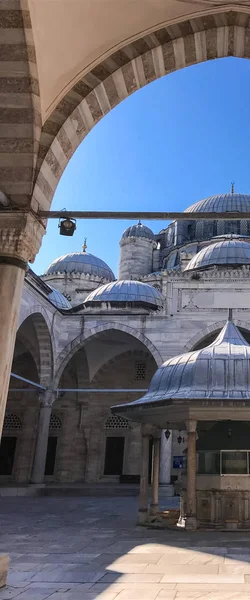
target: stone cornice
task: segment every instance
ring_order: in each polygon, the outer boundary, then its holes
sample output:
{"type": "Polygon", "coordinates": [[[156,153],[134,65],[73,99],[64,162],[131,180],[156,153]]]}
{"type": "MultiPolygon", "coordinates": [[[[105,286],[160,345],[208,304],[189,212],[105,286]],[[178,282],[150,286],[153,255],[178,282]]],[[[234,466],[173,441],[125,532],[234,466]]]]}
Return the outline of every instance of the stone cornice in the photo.
{"type": "Polygon", "coordinates": [[[45,228],[32,213],[22,213],[18,211],[1,211],[0,216],[0,256],[5,257],[11,257],[16,259],[20,259],[25,262],[34,262],[37,253],[40,247],[43,236],[45,232],[45,228]]]}
{"type": "Polygon", "coordinates": [[[164,274],[169,281],[173,281],[182,279],[184,281],[193,281],[200,282],[208,280],[210,281],[217,280],[230,280],[249,279],[250,273],[250,265],[243,265],[242,267],[227,269],[217,268],[211,269],[204,271],[186,272],[173,270],[165,271],[164,274]]]}

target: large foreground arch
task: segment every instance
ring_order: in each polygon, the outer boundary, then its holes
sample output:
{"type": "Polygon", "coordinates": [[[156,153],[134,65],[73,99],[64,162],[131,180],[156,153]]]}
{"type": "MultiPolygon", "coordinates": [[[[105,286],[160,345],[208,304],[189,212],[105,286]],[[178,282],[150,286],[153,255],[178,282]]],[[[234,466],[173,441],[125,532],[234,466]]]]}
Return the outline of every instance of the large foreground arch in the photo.
{"type": "Polygon", "coordinates": [[[75,150],[97,122],[124,99],[147,84],[176,70],[208,60],[231,56],[245,58],[250,58],[250,9],[230,6],[226,8],[213,8],[213,12],[206,11],[198,17],[164,26],[130,43],[111,54],[78,80],[59,102],[45,123],[42,130],[38,164],[40,168],[33,194],[33,206],[35,210],[39,207],[48,211],[58,182],[63,172],[75,150]]]}

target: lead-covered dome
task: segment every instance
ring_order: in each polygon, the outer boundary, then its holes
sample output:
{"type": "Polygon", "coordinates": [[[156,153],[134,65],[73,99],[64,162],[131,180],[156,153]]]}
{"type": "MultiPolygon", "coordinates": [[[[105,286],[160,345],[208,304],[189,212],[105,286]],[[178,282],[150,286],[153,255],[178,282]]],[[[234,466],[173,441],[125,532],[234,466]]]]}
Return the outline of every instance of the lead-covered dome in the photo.
{"type": "Polygon", "coordinates": [[[121,280],[103,285],[90,293],[85,300],[84,304],[105,303],[135,303],[133,302],[143,303],[149,305],[155,309],[159,308],[163,306],[163,297],[159,290],[149,284],[133,280],[121,280]]]}
{"type": "Polygon", "coordinates": [[[225,239],[209,245],[200,250],[190,261],[184,271],[189,271],[208,268],[214,266],[230,266],[250,264],[250,243],[238,238],[231,237],[230,239],[225,239]]]}
{"type": "Polygon", "coordinates": [[[155,237],[153,232],[151,229],[144,225],[143,226],[139,220],[138,224],[130,226],[130,227],[125,230],[122,236],[122,239],[133,237],[151,239],[149,240],[155,241],[155,237]]]}
{"type": "Polygon", "coordinates": [[[166,361],[156,372],[151,381],[148,392],[140,399],[121,407],[134,410],[142,405],[177,399],[187,400],[200,399],[222,400],[230,399],[235,400],[250,399],[250,347],[237,328],[232,322],[228,321],[213,343],[202,349],[180,355],[166,361]]]}
{"type": "Polygon", "coordinates": [[[113,273],[109,266],[101,259],[87,252],[81,251],[83,252],[76,252],[63,255],[53,261],[49,266],[44,275],[61,274],[67,273],[70,274],[82,274],[96,276],[112,282],[115,278],[113,273]]]}
{"type": "Polygon", "coordinates": [[[56,288],[51,288],[51,293],[49,293],[48,298],[57,308],[65,310],[71,309],[72,307],[69,301],[60,291],[55,289],[56,288]]]}
{"type": "Polygon", "coordinates": [[[250,212],[250,195],[231,193],[226,194],[222,194],[208,197],[193,204],[183,212],[245,212],[250,212]]]}

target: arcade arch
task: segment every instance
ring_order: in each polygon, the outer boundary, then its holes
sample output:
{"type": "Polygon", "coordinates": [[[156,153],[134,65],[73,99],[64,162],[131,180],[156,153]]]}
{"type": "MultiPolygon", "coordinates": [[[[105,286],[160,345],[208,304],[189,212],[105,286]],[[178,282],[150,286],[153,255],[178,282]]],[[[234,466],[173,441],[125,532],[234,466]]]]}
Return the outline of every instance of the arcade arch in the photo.
{"type": "MultiPolygon", "coordinates": [[[[140,344],[148,349],[149,352],[153,357],[158,367],[162,364],[163,360],[159,351],[147,337],[134,328],[123,324],[111,322],[106,322],[103,324],[90,329],[73,340],[62,352],[57,359],[55,377],[55,386],[59,388],[59,382],[62,374],[65,369],[67,364],[75,353],[83,346],[85,347],[87,343],[91,343],[99,339],[104,339],[103,334],[108,335],[112,332],[119,332],[122,339],[128,339],[130,344],[140,344]]],[[[106,350],[105,355],[106,357],[106,350]]]]}
{"type": "MultiPolygon", "coordinates": [[[[183,352],[195,351],[204,348],[214,341],[221,330],[225,324],[225,321],[221,321],[209,326],[204,329],[200,332],[195,335],[186,345],[183,352]]],[[[250,344],[250,323],[234,318],[233,320],[235,324],[239,329],[246,341],[250,344]]]]}
{"type": "MultiPolygon", "coordinates": [[[[15,481],[20,483],[29,481],[31,473],[36,442],[40,406],[39,401],[39,391],[31,385],[19,379],[11,377],[5,415],[14,415],[15,419],[20,421],[21,425],[19,429],[13,428],[14,418],[5,419],[0,449],[0,462],[2,466],[0,470],[0,481],[15,481]]],[[[46,387],[51,383],[53,372],[53,356],[50,333],[43,315],[38,313],[32,313],[23,320],[17,332],[12,367],[12,372],[17,375],[46,387]]]]}
{"type": "Polygon", "coordinates": [[[139,473],[140,437],[140,427],[135,425],[125,428],[105,428],[111,406],[118,403],[131,401],[142,395],[141,389],[146,390],[157,367],[156,361],[148,349],[141,341],[121,330],[108,329],[91,336],[75,346],[74,351],[65,363],[58,384],[59,389],[63,390],[53,405],[54,410],[60,411],[62,417],[63,441],[58,459],[60,466],[60,481],[98,481],[104,477],[108,480],[118,480],[121,475],[133,480],[139,473]],[[119,391],[123,389],[138,390],[132,393],[119,391]]]}

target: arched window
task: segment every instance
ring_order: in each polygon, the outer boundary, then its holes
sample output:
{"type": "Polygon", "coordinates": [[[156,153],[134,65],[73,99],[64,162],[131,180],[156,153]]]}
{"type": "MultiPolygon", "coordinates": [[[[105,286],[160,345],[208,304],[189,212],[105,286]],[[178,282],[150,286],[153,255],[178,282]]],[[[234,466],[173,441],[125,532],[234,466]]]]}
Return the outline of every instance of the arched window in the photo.
{"type": "Polygon", "coordinates": [[[49,427],[50,432],[53,431],[57,431],[61,429],[62,425],[60,418],[54,413],[52,413],[50,418],[50,422],[49,427]]]}
{"type": "Polygon", "coordinates": [[[195,235],[195,222],[188,224],[187,229],[187,238],[190,240],[194,239],[195,235]]]}
{"type": "Polygon", "coordinates": [[[107,419],[105,425],[105,429],[129,429],[129,422],[125,419],[117,415],[110,415],[107,419]]]}
{"type": "Polygon", "coordinates": [[[22,429],[22,425],[21,420],[16,414],[12,413],[6,413],[5,415],[3,427],[3,430],[20,430],[22,429]]]}

